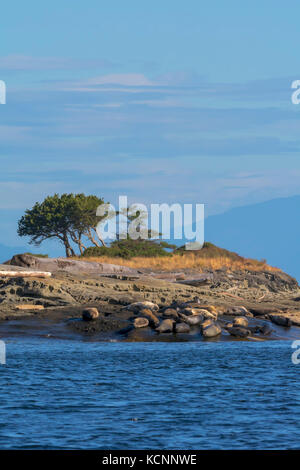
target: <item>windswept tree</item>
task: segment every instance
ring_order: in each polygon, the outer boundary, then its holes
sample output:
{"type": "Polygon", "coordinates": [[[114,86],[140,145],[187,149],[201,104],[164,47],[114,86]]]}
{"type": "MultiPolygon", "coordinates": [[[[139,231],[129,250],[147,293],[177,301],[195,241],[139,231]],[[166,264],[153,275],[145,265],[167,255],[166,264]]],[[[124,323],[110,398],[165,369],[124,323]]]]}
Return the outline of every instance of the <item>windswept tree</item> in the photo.
{"type": "Polygon", "coordinates": [[[45,240],[56,238],[64,245],[67,258],[76,254],[73,248],[74,244],[78,246],[81,255],[86,247],[84,240],[87,239],[95,246],[105,246],[104,241],[97,234],[96,227],[101,218],[95,215],[98,206],[104,203],[103,199],[97,197],[92,195],[88,196],[81,194],[54,194],[53,196],[49,196],[41,203],[36,203],[32,209],[28,209],[18,222],[18,236],[30,236],[30,243],[38,246],[45,240]]]}

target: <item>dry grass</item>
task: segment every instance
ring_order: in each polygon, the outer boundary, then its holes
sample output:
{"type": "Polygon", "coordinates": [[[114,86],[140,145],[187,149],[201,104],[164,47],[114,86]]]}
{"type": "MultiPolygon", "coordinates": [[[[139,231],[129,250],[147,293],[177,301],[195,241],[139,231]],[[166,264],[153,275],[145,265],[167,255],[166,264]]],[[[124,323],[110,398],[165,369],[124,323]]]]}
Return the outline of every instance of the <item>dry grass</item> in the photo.
{"type": "Polygon", "coordinates": [[[217,270],[217,269],[226,268],[231,271],[240,270],[265,271],[275,272],[276,271],[280,271],[278,268],[272,267],[263,261],[243,258],[239,257],[239,259],[232,259],[228,257],[207,257],[203,258],[191,253],[187,255],[181,255],[175,254],[169,257],[137,257],[129,259],[126,259],[114,257],[103,257],[75,258],[86,261],[92,261],[102,263],[106,263],[117,264],[134,268],[147,268],[166,271],[172,271],[190,269],[196,270],[200,272],[210,269],[217,270]]]}

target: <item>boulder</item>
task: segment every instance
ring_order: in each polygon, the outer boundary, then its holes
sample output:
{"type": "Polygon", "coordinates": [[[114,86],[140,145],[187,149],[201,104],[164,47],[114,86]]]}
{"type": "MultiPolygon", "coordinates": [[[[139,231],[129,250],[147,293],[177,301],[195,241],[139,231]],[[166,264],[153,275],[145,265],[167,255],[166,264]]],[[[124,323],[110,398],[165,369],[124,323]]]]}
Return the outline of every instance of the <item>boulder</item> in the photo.
{"type": "Polygon", "coordinates": [[[95,320],[99,318],[99,313],[97,309],[98,308],[85,308],[82,313],[82,319],[85,321],[91,321],[95,320]]]}
{"type": "Polygon", "coordinates": [[[270,320],[275,324],[279,325],[280,326],[286,327],[290,327],[292,324],[291,320],[288,318],[278,315],[269,315],[270,320]]]}
{"type": "Polygon", "coordinates": [[[206,326],[202,331],[202,335],[207,338],[218,336],[222,331],[220,325],[216,324],[218,323],[213,323],[213,324],[206,326]]]}
{"type": "Polygon", "coordinates": [[[149,309],[142,309],[140,312],[140,314],[144,317],[148,319],[149,323],[150,326],[155,328],[158,327],[160,322],[157,316],[149,309]]]}
{"type": "Polygon", "coordinates": [[[176,333],[189,333],[190,331],[190,327],[187,323],[181,322],[183,323],[176,323],[175,328],[176,333]]]}
{"type": "Polygon", "coordinates": [[[160,333],[169,333],[173,331],[174,320],[170,319],[166,319],[164,320],[163,320],[159,326],[159,327],[156,328],[156,331],[160,333]]]}
{"type": "Polygon", "coordinates": [[[143,328],[149,326],[149,320],[147,318],[143,317],[138,317],[134,319],[134,327],[137,328],[143,328]]]}
{"type": "Polygon", "coordinates": [[[235,317],[233,323],[233,327],[240,326],[244,327],[248,327],[248,322],[247,318],[243,317],[235,317]]]}

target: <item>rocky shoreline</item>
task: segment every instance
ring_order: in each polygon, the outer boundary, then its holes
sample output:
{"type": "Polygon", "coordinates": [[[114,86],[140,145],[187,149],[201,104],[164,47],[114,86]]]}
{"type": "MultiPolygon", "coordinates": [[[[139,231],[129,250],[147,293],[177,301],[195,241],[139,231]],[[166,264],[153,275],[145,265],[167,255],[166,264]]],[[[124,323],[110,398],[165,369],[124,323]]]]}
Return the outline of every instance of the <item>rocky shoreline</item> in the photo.
{"type": "Polygon", "coordinates": [[[99,341],[236,341],[245,340],[259,341],[275,339],[300,339],[300,289],[296,280],[281,272],[258,271],[232,271],[221,270],[202,273],[187,271],[179,273],[153,272],[87,262],[63,260],[43,260],[27,255],[20,255],[1,267],[0,272],[0,337],[19,335],[28,335],[69,339],[78,338],[99,341]],[[11,277],[1,274],[10,269],[22,271],[22,275],[11,277]],[[97,309],[98,315],[91,319],[83,314],[91,308],[97,309]],[[51,277],[38,277],[42,269],[51,273],[51,277]],[[36,275],[23,276],[24,270],[32,273],[36,271],[36,275]]]}

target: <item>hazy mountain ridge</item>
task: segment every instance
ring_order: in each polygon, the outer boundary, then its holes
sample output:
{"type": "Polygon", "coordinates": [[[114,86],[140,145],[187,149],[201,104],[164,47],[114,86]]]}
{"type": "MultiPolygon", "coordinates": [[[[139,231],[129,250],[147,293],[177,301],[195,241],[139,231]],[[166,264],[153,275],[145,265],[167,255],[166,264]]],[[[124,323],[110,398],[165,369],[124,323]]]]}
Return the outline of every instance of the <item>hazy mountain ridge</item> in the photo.
{"type": "Polygon", "coordinates": [[[300,200],[300,196],[276,199],[257,204],[235,208],[228,211],[223,214],[208,217],[205,222],[205,239],[217,245],[236,252],[241,256],[259,259],[265,259],[271,265],[278,267],[299,280],[300,278],[300,246],[299,242],[300,236],[300,221],[299,216],[300,200]]]}

